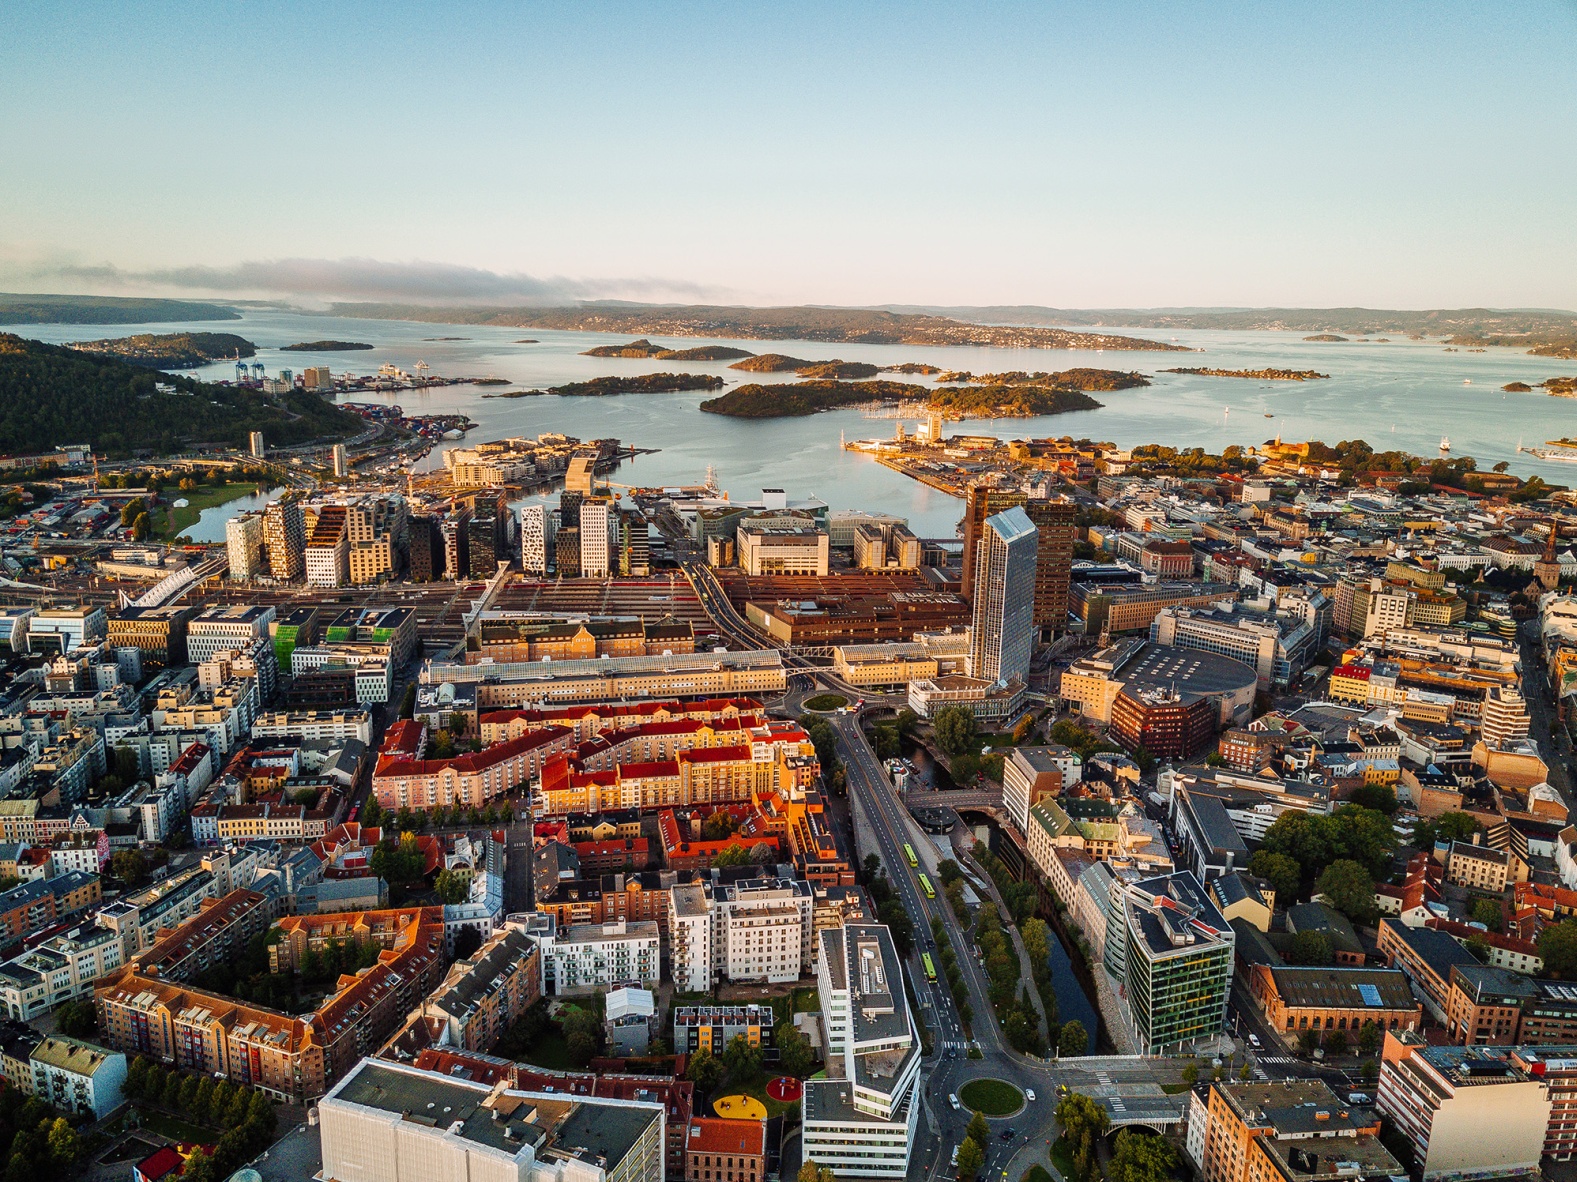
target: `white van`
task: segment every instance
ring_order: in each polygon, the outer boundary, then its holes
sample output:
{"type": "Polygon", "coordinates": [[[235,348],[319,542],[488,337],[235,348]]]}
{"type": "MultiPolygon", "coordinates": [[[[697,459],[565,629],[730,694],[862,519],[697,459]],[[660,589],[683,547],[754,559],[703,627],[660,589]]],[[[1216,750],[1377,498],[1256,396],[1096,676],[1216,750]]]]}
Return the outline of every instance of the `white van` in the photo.
{"type": "Polygon", "coordinates": [[[958,1158],[960,1146],[955,1145],[952,1150],[950,1163],[952,1167],[956,1168],[958,1163],[958,1158]]]}
{"type": "Polygon", "coordinates": [[[1025,1089],[1025,1095],[1027,1102],[1034,1102],[1036,1099],[1036,1095],[1033,1089],[1025,1089]]]}
{"type": "Polygon", "coordinates": [[[956,1111],[960,1109],[960,1103],[956,1093],[950,1093],[948,1098],[951,1105],[952,1109],[956,1111]]]}

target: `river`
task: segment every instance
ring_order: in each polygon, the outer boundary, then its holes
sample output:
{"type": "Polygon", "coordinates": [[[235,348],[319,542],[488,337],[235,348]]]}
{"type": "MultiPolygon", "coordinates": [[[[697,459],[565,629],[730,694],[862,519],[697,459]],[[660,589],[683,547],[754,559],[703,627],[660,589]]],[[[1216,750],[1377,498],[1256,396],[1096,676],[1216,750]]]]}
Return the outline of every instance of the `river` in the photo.
{"type": "MultiPolygon", "coordinates": [[[[1534,383],[1577,370],[1576,364],[1499,348],[1482,354],[1448,350],[1437,341],[1306,343],[1300,333],[1132,330],[1135,335],[1193,345],[1200,353],[1106,352],[652,338],[679,348],[715,343],[815,360],[838,359],[888,365],[911,360],[978,372],[1064,369],[1077,366],[1141,370],[1155,380],[1151,387],[1096,395],[1102,409],[1035,418],[969,421],[950,428],[1011,438],[1071,435],[1129,446],[1153,442],[1218,451],[1231,444],[1252,445],[1274,438],[1365,439],[1378,450],[1399,449],[1433,457],[1446,433],[1456,455],[1472,455],[1484,469],[1504,460],[1515,473],[1569,483],[1577,468],[1517,453],[1517,445],[1577,434],[1577,400],[1500,391],[1511,380],[1534,383]],[[1158,373],[1171,367],[1314,369],[1332,375],[1328,381],[1277,382],[1158,373]]],[[[840,447],[840,440],[892,435],[896,422],[849,409],[803,418],[744,420],[702,414],[696,407],[713,392],[583,398],[487,398],[502,388],[464,385],[355,398],[400,403],[408,413],[464,412],[479,424],[471,441],[555,431],[585,438],[612,437],[659,452],[626,463],[618,480],[639,485],[698,483],[712,464],[721,486],[737,497],[756,497],[762,487],[784,487],[791,497],[819,496],[835,508],[860,508],[904,515],[921,536],[951,537],[960,516],[960,502],[840,447]]],[[[444,377],[507,377],[516,387],[536,388],[599,376],[674,370],[718,374],[731,384],[796,380],[792,374],[742,374],[725,363],[588,358],[583,350],[629,338],[609,334],[348,319],[266,309],[246,309],[240,321],[151,325],[26,325],[8,330],[54,342],[183,330],[232,332],[255,342],[268,373],[326,363],[336,372],[371,373],[384,361],[411,370],[420,359],[444,377]],[[371,342],[374,350],[316,354],[281,352],[291,342],[327,338],[371,342]]],[[[234,376],[233,363],[216,363],[194,372],[210,380],[234,376]]]]}

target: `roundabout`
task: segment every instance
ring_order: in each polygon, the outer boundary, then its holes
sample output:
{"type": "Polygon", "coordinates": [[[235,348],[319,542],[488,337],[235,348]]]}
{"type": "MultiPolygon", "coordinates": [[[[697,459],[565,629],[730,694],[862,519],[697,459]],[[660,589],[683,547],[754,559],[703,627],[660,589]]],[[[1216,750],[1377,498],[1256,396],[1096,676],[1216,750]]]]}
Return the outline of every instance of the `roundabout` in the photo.
{"type": "Polygon", "coordinates": [[[1015,1116],[1026,1108],[1026,1097],[1020,1088],[1003,1080],[990,1078],[975,1078],[961,1086],[957,1093],[961,1104],[964,1108],[978,1112],[990,1119],[1000,1119],[1015,1116]]]}

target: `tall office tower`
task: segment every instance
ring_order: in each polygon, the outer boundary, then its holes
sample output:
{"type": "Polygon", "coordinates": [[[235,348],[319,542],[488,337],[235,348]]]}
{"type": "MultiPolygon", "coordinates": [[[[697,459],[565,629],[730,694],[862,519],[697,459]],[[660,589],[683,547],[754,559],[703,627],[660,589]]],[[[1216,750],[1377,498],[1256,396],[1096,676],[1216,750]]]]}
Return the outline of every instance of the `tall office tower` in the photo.
{"type": "Polygon", "coordinates": [[[414,515],[409,520],[408,535],[409,539],[408,560],[409,577],[413,581],[424,582],[442,578],[444,569],[444,554],[443,541],[435,518],[424,515],[414,515]]]}
{"type": "Polygon", "coordinates": [[[579,577],[580,573],[581,547],[580,530],[578,526],[561,527],[557,531],[555,542],[555,560],[556,572],[560,578],[570,578],[579,577]]]}
{"type": "Polygon", "coordinates": [[[970,675],[986,681],[1006,683],[1016,679],[1027,687],[1034,641],[1034,598],[1038,542],[1036,527],[1021,507],[1013,507],[986,519],[977,544],[971,640],[970,675]]]}
{"type": "Polygon", "coordinates": [[[556,525],[553,511],[546,504],[539,503],[522,506],[519,521],[521,538],[520,549],[523,571],[529,574],[546,574],[553,556],[556,525]]]}
{"type": "Polygon", "coordinates": [[[263,433],[259,431],[249,432],[249,452],[252,457],[262,459],[266,454],[266,448],[263,433]]]}
{"type": "Polygon", "coordinates": [[[1076,506],[1069,501],[1030,497],[1023,506],[1028,517],[1036,525],[1038,540],[1034,604],[1034,622],[1042,641],[1049,641],[1067,630],[1068,603],[1074,543],[1076,538],[1076,506]]]}
{"type": "Polygon", "coordinates": [[[308,585],[319,587],[340,587],[349,583],[349,555],[350,547],[347,522],[347,509],[342,506],[325,506],[319,512],[305,550],[305,565],[308,585]]]}
{"type": "Polygon", "coordinates": [[[469,539],[469,572],[471,578],[490,579],[496,574],[499,563],[509,561],[506,520],[487,511],[484,515],[473,516],[466,525],[469,539]]]}
{"type": "Polygon", "coordinates": [[[226,536],[230,578],[242,581],[250,581],[262,572],[263,518],[252,512],[231,519],[226,526],[226,536]]]}
{"type": "Polygon", "coordinates": [[[347,451],[343,444],[334,444],[331,451],[333,475],[337,478],[343,479],[348,477],[350,470],[347,451]]]}
{"type": "Polygon", "coordinates": [[[278,579],[293,579],[303,575],[305,565],[306,525],[301,503],[294,501],[276,502],[266,507],[264,514],[264,538],[271,574],[278,579]]]}
{"type": "Polygon", "coordinates": [[[961,591],[966,598],[973,596],[975,584],[975,560],[979,542],[986,518],[1010,508],[1026,504],[1026,495],[1019,489],[1004,489],[975,485],[968,488],[964,521],[961,591]]]}
{"type": "Polygon", "coordinates": [[[646,519],[638,510],[624,510],[618,514],[620,535],[619,550],[619,573],[624,576],[643,577],[651,574],[649,535],[646,519]]]}
{"type": "Polygon", "coordinates": [[[578,527],[580,506],[584,498],[580,492],[565,491],[560,494],[559,503],[559,528],[578,527]]]}
{"type": "Polygon", "coordinates": [[[453,510],[442,522],[441,527],[444,549],[444,561],[445,577],[456,581],[468,578],[470,570],[469,524],[471,517],[471,509],[462,507],[453,510]]]}
{"type": "Polygon", "coordinates": [[[580,505],[581,578],[607,578],[610,574],[610,539],[612,535],[614,509],[610,501],[600,499],[588,499],[580,505]]]}

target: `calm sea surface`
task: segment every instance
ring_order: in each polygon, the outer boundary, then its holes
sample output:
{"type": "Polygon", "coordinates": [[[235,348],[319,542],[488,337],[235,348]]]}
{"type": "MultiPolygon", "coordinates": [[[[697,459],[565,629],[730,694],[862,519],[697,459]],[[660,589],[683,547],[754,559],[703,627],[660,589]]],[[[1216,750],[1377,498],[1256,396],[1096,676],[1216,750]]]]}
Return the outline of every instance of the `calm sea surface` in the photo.
{"type": "MultiPolygon", "coordinates": [[[[815,360],[867,361],[884,365],[913,360],[973,372],[1059,370],[1077,366],[1139,370],[1154,377],[1151,387],[1098,395],[1102,409],[1040,418],[974,421],[951,428],[1012,438],[1072,435],[1128,446],[1150,443],[1209,449],[1258,444],[1279,435],[1288,440],[1365,438],[1373,447],[1433,456],[1447,434],[1455,456],[1472,455],[1483,469],[1505,460],[1518,475],[1538,474],[1554,483],[1577,483],[1577,466],[1538,460],[1515,449],[1577,432],[1577,400],[1501,392],[1499,386],[1517,379],[1531,384],[1577,370],[1577,362],[1535,358],[1514,350],[1448,351],[1437,341],[1310,343],[1300,333],[1132,330],[1132,335],[1190,345],[1197,353],[1089,352],[652,338],[679,348],[715,343],[815,360]],[[1329,381],[1276,382],[1157,373],[1171,366],[1313,369],[1332,375],[1329,381]]],[[[464,412],[479,424],[470,441],[554,431],[585,438],[612,437],[659,452],[625,464],[617,480],[632,485],[699,483],[711,463],[721,486],[737,497],[756,497],[762,487],[784,487],[791,496],[819,496],[835,508],[864,508],[906,515],[921,536],[953,536],[961,503],[841,448],[839,440],[890,436],[897,423],[851,410],[780,420],[739,420],[699,413],[697,407],[711,392],[584,398],[485,398],[503,388],[466,386],[355,397],[399,403],[407,413],[464,412]]],[[[59,342],[188,329],[237,333],[254,342],[268,373],[326,363],[336,372],[371,373],[386,361],[410,371],[419,359],[443,376],[499,376],[528,389],[605,375],[675,370],[719,374],[730,384],[795,380],[793,375],[744,375],[722,363],[585,358],[581,351],[629,338],[607,334],[345,319],[251,309],[238,321],[138,326],[32,325],[9,329],[27,337],[59,342]],[[284,344],[315,339],[354,340],[376,345],[371,351],[313,354],[281,352],[284,344]]],[[[233,364],[219,363],[195,372],[211,380],[234,376],[233,364]]]]}

